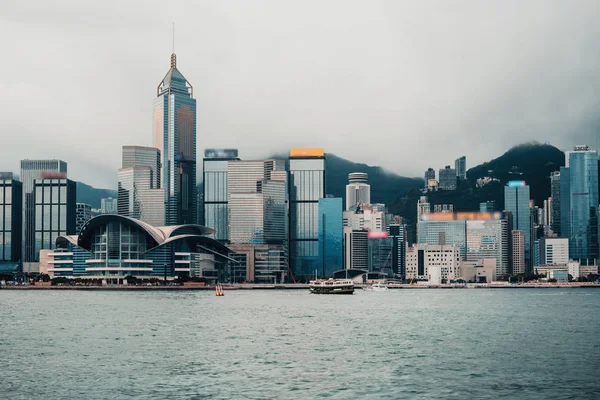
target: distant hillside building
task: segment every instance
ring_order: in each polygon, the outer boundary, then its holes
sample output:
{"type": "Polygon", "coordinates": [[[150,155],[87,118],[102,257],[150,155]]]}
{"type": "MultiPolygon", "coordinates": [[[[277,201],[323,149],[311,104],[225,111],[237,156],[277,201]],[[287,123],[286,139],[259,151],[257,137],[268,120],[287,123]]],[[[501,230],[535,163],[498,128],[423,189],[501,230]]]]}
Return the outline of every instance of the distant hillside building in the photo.
{"type": "Polygon", "coordinates": [[[456,188],[457,180],[456,173],[455,169],[452,169],[449,165],[442,169],[439,170],[439,190],[455,190],[456,188]]]}
{"type": "Polygon", "coordinates": [[[102,198],[101,201],[100,213],[105,214],[116,214],[118,209],[118,199],[116,198],[109,197],[107,198],[102,198]]]}
{"type": "Polygon", "coordinates": [[[435,180],[436,178],[435,170],[433,168],[429,168],[425,171],[424,178],[425,189],[427,189],[430,180],[435,180]]]}
{"type": "Polygon", "coordinates": [[[455,160],[455,165],[456,177],[461,180],[465,180],[467,179],[466,170],[466,156],[463,156],[455,160]]]}

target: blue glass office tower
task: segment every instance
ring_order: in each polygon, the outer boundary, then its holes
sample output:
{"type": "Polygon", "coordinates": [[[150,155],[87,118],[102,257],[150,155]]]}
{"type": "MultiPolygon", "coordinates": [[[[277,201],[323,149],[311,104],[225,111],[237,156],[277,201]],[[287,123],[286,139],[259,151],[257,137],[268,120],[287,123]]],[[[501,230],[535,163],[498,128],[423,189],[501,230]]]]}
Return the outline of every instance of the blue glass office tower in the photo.
{"type": "Polygon", "coordinates": [[[162,187],[165,191],[165,225],[196,224],[197,201],[196,190],[196,101],[193,97],[193,88],[176,67],[176,55],[171,53],[171,67],[157,88],[157,97],[154,103],[153,125],[154,141],[154,146],[160,150],[162,163],[162,187]]]}
{"type": "Polygon", "coordinates": [[[238,160],[238,149],[206,149],[203,161],[203,212],[200,224],[215,229],[214,238],[219,241],[225,243],[229,241],[228,218],[229,218],[228,197],[228,160],[238,160]]]}
{"type": "Polygon", "coordinates": [[[289,160],[289,214],[290,222],[289,226],[290,266],[291,270],[295,276],[313,276],[316,271],[322,270],[322,263],[319,257],[319,220],[318,205],[319,199],[325,197],[326,184],[325,179],[325,155],[323,149],[291,149],[289,160]]]}
{"type": "Polygon", "coordinates": [[[11,272],[18,272],[21,258],[22,234],[22,183],[14,178],[12,173],[8,173],[0,172],[0,272],[10,271],[11,272]]]}
{"type": "Polygon", "coordinates": [[[532,239],[532,223],[530,207],[530,187],[523,181],[510,181],[504,189],[505,199],[505,203],[504,210],[512,212],[513,222],[513,230],[518,230],[523,231],[524,236],[525,256],[525,263],[528,270],[531,270],[533,246],[532,239]]]}
{"type": "Polygon", "coordinates": [[[586,146],[576,146],[573,152],[566,152],[566,167],[561,168],[560,174],[561,222],[561,237],[569,237],[569,253],[571,258],[586,263],[593,263],[599,256],[598,233],[598,151],[592,151],[586,146]]]}
{"type": "Polygon", "coordinates": [[[318,200],[319,220],[319,255],[322,265],[319,275],[323,277],[332,277],[334,272],[343,269],[343,213],[342,198],[322,198],[318,200]]]}

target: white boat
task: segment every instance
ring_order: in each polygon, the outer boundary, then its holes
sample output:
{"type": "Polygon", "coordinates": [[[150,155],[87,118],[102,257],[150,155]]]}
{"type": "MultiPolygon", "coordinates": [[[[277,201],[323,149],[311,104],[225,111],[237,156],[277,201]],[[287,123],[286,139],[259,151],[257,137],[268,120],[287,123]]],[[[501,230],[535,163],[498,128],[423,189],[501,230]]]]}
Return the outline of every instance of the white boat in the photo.
{"type": "Polygon", "coordinates": [[[354,294],[354,282],[350,279],[333,279],[331,278],[327,280],[316,280],[310,281],[310,292],[314,294],[354,294]]]}
{"type": "Polygon", "coordinates": [[[379,282],[377,282],[370,285],[363,287],[363,290],[368,291],[375,291],[379,292],[382,291],[386,291],[388,290],[388,286],[379,282]]]}

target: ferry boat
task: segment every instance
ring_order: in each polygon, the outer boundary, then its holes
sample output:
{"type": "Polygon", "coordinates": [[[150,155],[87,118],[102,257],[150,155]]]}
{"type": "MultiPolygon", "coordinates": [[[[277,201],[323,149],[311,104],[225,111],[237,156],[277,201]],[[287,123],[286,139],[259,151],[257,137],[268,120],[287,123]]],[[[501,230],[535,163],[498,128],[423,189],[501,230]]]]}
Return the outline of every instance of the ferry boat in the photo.
{"type": "Polygon", "coordinates": [[[354,294],[354,282],[350,279],[333,279],[331,278],[327,280],[316,280],[310,281],[310,292],[314,294],[354,294]]]}
{"type": "Polygon", "coordinates": [[[376,282],[371,285],[365,286],[364,285],[363,290],[368,291],[378,291],[376,292],[384,291],[388,290],[388,286],[385,284],[378,282],[376,282]]]}

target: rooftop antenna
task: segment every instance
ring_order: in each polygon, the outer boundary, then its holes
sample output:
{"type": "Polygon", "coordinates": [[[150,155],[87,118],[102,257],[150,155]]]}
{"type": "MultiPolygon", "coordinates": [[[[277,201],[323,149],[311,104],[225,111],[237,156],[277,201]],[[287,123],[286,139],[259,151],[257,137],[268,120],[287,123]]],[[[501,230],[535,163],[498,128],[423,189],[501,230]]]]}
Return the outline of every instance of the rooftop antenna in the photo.
{"type": "Polygon", "coordinates": [[[171,66],[172,68],[176,68],[176,56],[174,51],[175,35],[175,25],[173,21],[172,26],[172,47],[171,62],[171,66]]]}

